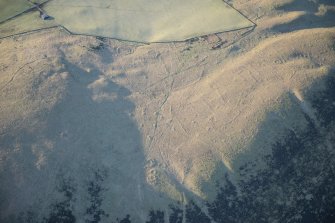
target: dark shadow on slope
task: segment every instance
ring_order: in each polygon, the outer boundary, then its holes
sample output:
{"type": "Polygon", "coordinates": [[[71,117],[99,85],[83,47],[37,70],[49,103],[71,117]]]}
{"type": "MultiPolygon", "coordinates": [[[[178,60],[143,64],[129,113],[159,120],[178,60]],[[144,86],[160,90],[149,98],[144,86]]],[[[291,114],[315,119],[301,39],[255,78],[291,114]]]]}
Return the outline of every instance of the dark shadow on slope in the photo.
{"type": "Polygon", "coordinates": [[[330,0],[318,1],[297,0],[276,8],[276,10],[287,12],[300,11],[306,12],[306,14],[300,16],[296,19],[288,23],[278,25],[272,28],[273,31],[278,32],[290,32],[305,29],[320,28],[335,27],[335,10],[328,10],[324,12],[324,14],[317,15],[320,5],[322,4],[330,6],[335,6],[335,2],[330,0]]]}
{"type": "Polygon", "coordinates": [[[289,12],[300,11],[305,11],[310,13],[314,13],[318,12],[319,5],[323,4],[326,5],[330,5],[334,6],[335,4],[333,0],[319,0],[315,1],[307,0],[295,0],[285,4],[275,8],[277,9],[275,10],[281,10],[289,12]]]}
{"type": "MultiPolygon", "coordinates": [[[[26,169],[28,173],[21,177],[26,190],[36,191],[32,195],[32,206],[24,207],[25,211],[0,221],[7,223],[21,222],[66,223],[83,222],[87,223],[114,222],[117,217],[126,217],[116,222],[131,223],[131,216],[125,215],[135,213],[134,208],[142,201],[137,193],[139,184],[144,183],[144,172],[145,160],[142,148],[141,136],[136,124],[131,117],[135,105],[126,98],[131,93],[125,88],[120,86],[109,80],[103,80],[100,70],[93,70],[89,73],[68,61],[64,54],[63,59],[65,84],[65,91],[63,99],[49,111],[41,111],[39,121],[44,127],[34,132],[23,130],[15,135],[4,138],[6,145],[13,146],[17,143],[23,145],[25,154],[13,157],[10,165],[18,165],[22,169],[26,169]],[[35,165],[37,158],[31,149],[36,143],[45,155],[45,163],[38,169],[35,165]],[[40,141],[50,141],[51,148],[44,148],[40,141]],[[41,190],[37,192],[34,188],[37,183],[41,190]],[[48,194],[41,198],[39,194],[48,194]],[[47,206],[49,211],[45,212],[47,206]]],[[[11,179],[2,182],[1,188],[11,185],[15,188],[15,182],[11,179]]],[[[2,201],[14,199],[13,194],[2,194],[2,201]]],[[[36,92],[42,83],[36,83],[36,92]]],[[[12,175],[15,176],[14,169],[12,175]]],[[[2,205],[6,205],[5,201],[2,205]]]]}
{"type": "MultiPolygon", "coordinates": [[[[79,197],[86,196],[90,205],[85,206],[85,223],[97,223],[115,220],[117,214],[114,209],[121,210],[120,204],[125,207],[124,214],[133,214],[134,203],[141,202],[136,193],[138,184],[143,183],[144,175],[143,169],[145,160],[142,150],[141,137],[136,125],[130,116],[134,109],[134,105],[125,98],[131,93],[126,89],[117,85],[111,81],[107,80],[99,87],[100,72],[94,69],[88,73],[71,63],[64,61],[68,71],[71,75],[72,80],[67,97],[54,111],[54,115],[50,115],[48,122],[50,126],[48,134],[50,138],[55,132],[58,134],[57,147],[67,150],[72,148],[65,148],[74,144],[73,152],[68,153],[69,157],[64,158],[59,166],[63,172],[71,171],[75,174],[86,174],[91,177],[87,180],[75,179],[77,186],[86,187],[86,195],[78,193],[79,197]],[[109,206],[109,209],[103,208],[103,203],[111,203],[116,205],[109,206]],[[94,99],[100,95],[103,95],[101,99],[94,99]],[[113,202],[107,199],[116,199],[113,202]],[[77,171],[72,168],[79,168],[77,171]]],[[[56,156],[62,155],[60,151],[56,156]]]]}
{"type": "MultiPolygon", "coordinates": [[[[335,126],[334,122],[335,106],[335,73],[331,73],[327,76],[315,82],[306,93],[306,98],[312,105],[322,126],[318,128],[309,117],[305,115],[305,120],[309,123],[307,129],[288,129],[284,139],[279,139],[272,147],[272,154],[262,158],[267,164],[266,168],[239,184],[239,190],[231,182],[229,178],[223,179],[226,183],[221,189],[215,202],[208,204],[209,213],[217,223],[242,222],[299,222],[304,223],[313,222],[328,223],[335,221],[335,182],[334,167],[330,164],[335,162],[334,146],[335,142],[335,126]],[[324,90],[319,86],[325,86],[324,90]]],[[[240,168],[239,175],[246,176],[253,168],[253,163],[248,163],[240,168]]],[[[298,111],[288,110],[285,114],[289,115],[298,111]]]]}
{"type": "MultiPolygon", "coordinates": [[[[76,218],[73,214],[72,211],[71,202],[73,199],[73,195],[75,192],[75,188],[73,184],[70,180],[61,179],[59,183],[60,183],[59,187],[57,188],[58,192],[64,194],[65,199],[64,200],[54,204],[52,204],[52,210],[48,217],[43,220],[44,222],[49,223],[59,223],[57,222],[71,223],[76,222],[76,218]]],[[[22,219],[22,222],[24,222],[24,219],[22,219]]]]}
{"type": "Polygon", "coordinates": [[[324,91],[318,92],[318,97],[314,97],[310,96],[309,99],[313,107],[316,111],[316,115],[318,119],[321,124],[327,131],[331,131],[335,121],[335,90],[335,69],[331,71],[333,75],[331,76],[327,76],[325,79],[324,83],[326,90],[324,91]]]}
{"type": "Polygon", "coordinates": [[[150,211],[149,216],[149,221],[146,221],[146,223],[164,223],[164,215],[165,215],[163,211],[150,211]]]}
{"type": "MultiPolygon", "coordinates": [[[[242,166],[235,173],[240,175],[243,180],[238,185],[234,185],[228,175],[221,181],[222,185],[215,201],[207,204],[209,216],[217,223],[242,223],[247,222],[256,223],[279,222],[310,223],[314,222],[325,223],[335,222],[335,169],[331,163],[335,163],[335,73],[332,69],[328,75],[315,81],[305,92],[305,99],[311,104],[317,117],[318,124],[300,109],[300,102],[289,94],[288,100],[292,103],[292,107],[283,109],[284,117],[277,115],[277,123],[271,116],[260,128],[268,128],[272,121],[274,126],[295,113],[301,113],[300,117],[306,121],[307,125],[304,129],[291,126],[285,130],[285,136],[278,138],[271,148],[273,153],[259,158],[268,165],[256,173],[253,171],[258,161],[250,162],[242,166]]],[[[186,208],[186,222],[194,223],[199,222],[211,222],[209,218],[203,213],[200,208],[191,201],[186,208]]],[[[173,211],[170,217],[170,222],[182,222],[182,209],[171,207],[173,211]]],[[[254,139],[264,138],[264,133],[260,132],[254,139]]],[[[248,151],[253,154],[258,151],[248,151]]],[[[250,148],[258,149],[252,146],[250,148]]]]}
{"type": "Polygon", "coordinates": [[[276,10],[282,10],[287,12],[298,11],[305,11],[310,13],[314,13],[318,12],[319,5],[322,5],[320,4],[335,6],[335,2],[332,0],[318,0],[314,1],[310,0],[294,0],[290,2],[278,7],[276,7],[276,10]]]}
{"type": "Polygon", "coordinates": [[[185,218],[186,218],[185,222],[188,223],[195,223],[199,222],[206,223],[211,223],[210,218],[204,213],[203,212],[200,207],[193,202],[191,201],[186,207],[186,211],[185,218]]]}
{"type": "Polygon", "coordinates": [[[281,24],[273,27],[272,29],[273,31],[282,33],[296,31],[306,29],[319,28],[323,28],[334,27],[335,25],[335,11],[330,12],[330,11],[325,14],[326,15],[318,16],[311,14],[303,15],[294,20],[293,21],[286,24],[281,24]]]}
{"type": "Polygon", "coordinates": [[[172,206],[171,204],[170,207],[169,207],[171,211],[171,213],[169,217],[169,223],[182,223],[183,221],[183,210],[180,209],[180,208],[172,206]]]}

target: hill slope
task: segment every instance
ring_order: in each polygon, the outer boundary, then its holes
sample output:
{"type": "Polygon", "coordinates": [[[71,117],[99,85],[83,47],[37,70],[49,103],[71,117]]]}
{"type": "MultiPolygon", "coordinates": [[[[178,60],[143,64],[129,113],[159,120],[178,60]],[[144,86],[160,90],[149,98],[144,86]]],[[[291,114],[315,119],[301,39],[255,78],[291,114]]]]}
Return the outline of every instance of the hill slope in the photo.
{"type": "Polygon", "coordinates": [[[3,222],[192,222],[332,222],[334,218],[334,189],[335,101],[335,43],[334,4],[330,1],[307,1],[293,0],[274,3],[255,1],[231,1],[233,5],[258,24],[254,30],[244,30],[210,36],[187,42],[145,45],[92,37],[72,36],[57,28],[0,40],[0,218],[3,222]]]}

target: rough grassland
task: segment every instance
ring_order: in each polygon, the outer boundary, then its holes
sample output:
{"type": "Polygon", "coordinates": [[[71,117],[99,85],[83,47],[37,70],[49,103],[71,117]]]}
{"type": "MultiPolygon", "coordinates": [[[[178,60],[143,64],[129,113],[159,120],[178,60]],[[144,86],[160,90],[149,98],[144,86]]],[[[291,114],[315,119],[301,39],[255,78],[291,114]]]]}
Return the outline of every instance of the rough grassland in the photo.
{"type": "Polygon", "coordinates": [[[254,30],[248,29],[203,37],[180,43],[142,44],[69,34],[58,28],[7,38],[0,41],[0,222],[34,222],[155,223],[288,222],[334,222],[335,104],[335,28],[334,3],[330,1],[283,0],[272,3],[266,0],[238,1],[228,1],[258,25],[254,30]]]}

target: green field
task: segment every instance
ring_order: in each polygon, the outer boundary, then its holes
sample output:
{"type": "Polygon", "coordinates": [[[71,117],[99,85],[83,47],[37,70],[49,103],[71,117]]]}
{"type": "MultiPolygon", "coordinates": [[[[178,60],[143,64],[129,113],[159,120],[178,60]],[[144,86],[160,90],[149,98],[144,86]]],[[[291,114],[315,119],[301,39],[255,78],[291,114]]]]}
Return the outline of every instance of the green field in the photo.
{"type": "Polygon", "coordinates": [[[28,9],[32,6],[28,1],[24,0],[0,0],[0,22],[5,20],[18,14],[28,9]]]}
{"type": "MultiPolygon", "coordinates": [[[[130,1],[124,0],[53,0],[46,3],[42,8],[55,19],[51,21],[40,22],[38,16],[28,16],[27,22],[25,19],[20,19],[14,22],[8,21],[14,24],[4,24],[0,25],[1,37],[28,31],[58,25],[65,26],[71,33],[106,37],[139,42],[160,42],[181,41],[195,37],[254,26],[254,24],[234,9],[221,0],[171,0],[167,1],[161,0],[134,0],[130,1]]],[[[32,6],[27,0],[0,0],[0,21],[3,21],[28,9],[32,6]]],[[[44,0],[33,0],[38,3],[47,2],[44,0]]]]}
{"type": "MultiPolygon", "coordinates": [[[[26,0],[0,0],[0,22],[2,22],[27,10],[32,7],[34,6],[26,0]]],[[[40,3],[38,4],[48,1],[46,0],[31,0],[31,2],[36,3],[40,3]]]]}
{"type": "Polygon", "coordinates": [[[111,0],[107,1],[91,0],[54,0],[49,2],[45,8],[48,13],[53,16],[58,23],[64,26],[73,33],[93,35],[109,37],[126,40],[145,42],[159,42],[180,41],[198,36],[248,27],[253,25],[251,22],[221,0],[160,0],[111,0]]]}

